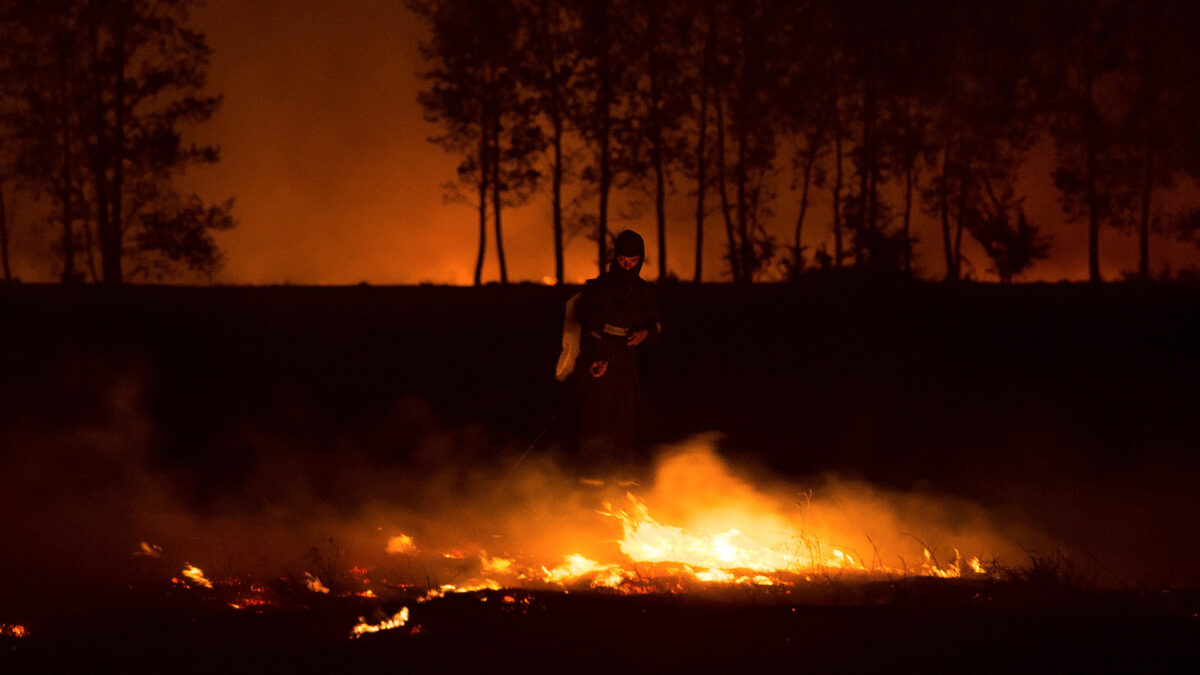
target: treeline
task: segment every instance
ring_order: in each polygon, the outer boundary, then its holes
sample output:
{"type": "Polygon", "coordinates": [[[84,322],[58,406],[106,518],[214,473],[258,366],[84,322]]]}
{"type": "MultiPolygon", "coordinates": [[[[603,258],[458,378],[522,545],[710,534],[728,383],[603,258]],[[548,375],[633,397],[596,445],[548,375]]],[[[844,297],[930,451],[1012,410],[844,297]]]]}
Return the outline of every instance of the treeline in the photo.
{"type": "Polygon", "coordinates": [[[741,282],[798,275],[813,267],[914,275],[914,218],[922,215],[938,224],[946,279],[964,276],[964,238],[978,241],[1000,279],[1008,283],[1049,252],[1050,224],[1030,222],[1016,187],[1019,168],[1034,145],[1048,139],[1055,149],[1054,183],[1067,221],[1087,223],[1089,278],[1101,280],[1099,241],[1107,227],[1138,233],[1140,278],[1151,277],[1151,233],[1195,240],[1200,218],[1195,205],[1174,197],[1194,191],[1200,172],[1200,40],[1200,5],[1189,0],[910,0],[408,0],[432,31],[422,46],[427,84],[419,99],[427,117],[444,131],[432,140],[463,159],[448,194],[478,210],[479,233],[475,280],[479,285],[490,230],[498,250],[501,281],[507,281],[501,225],[504,211],[548,192],[552,207],[556,278],[562,284],[565,239],[581,231],[597,242],[597,262],[606,266],[615,192],[633,189],[653,203],[659,277],[673,276],[667,265],[667,210],[685,203],[695,231],[694,280],[701,280],[705,246],[721,245],[729,278],[741,282]],[[821,228],[833,246],[809,250],[801,243],[805,228],[821,228]],[[809,222],[817,194],[833,208],[830,222],[809,222]],[[797,213],[780,237],[777,212],[797,213]],[[706,237],[714,220],[719,242],[706,237]]]}
{"type": "Polygon", "coordinates": [[[188,26],[189,14],[199,0],[0,0],[0,196],[0,252],[5,280],[12,280],[9,256],[11,225],[6,206],[17,189],[39,202],[53,236],[57,273],[64,282],[91,280],[115,285],[132,278],[158,279],[186,270],[210,275],[221,262],[211,231],[232,227],[232,200],[209,205],[196,196],[177,193],[171,181],[189,166],[218,161],[217,147],[184,143],[180,129],[210,119],[222,100],[203,92],[211,52],[204,35],[188,26]]]}

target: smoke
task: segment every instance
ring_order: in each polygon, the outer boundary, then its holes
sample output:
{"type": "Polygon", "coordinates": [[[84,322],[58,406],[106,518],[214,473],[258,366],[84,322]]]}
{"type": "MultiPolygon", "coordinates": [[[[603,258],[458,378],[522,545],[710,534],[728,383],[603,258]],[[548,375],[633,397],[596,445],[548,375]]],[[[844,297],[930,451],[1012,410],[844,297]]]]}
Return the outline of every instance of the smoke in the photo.
{"type": "MultiPolygon", "coordinates": [[[[215,481],[196,472],[189,458],[164,460],[165,436],[149,411],[147,369],[134,358],[120,363],[77,355],[46,377],[76,402],[57,415],[38,413],[7,390],[0,460],[0,522],[8,540],[0,557],[0,597],[13,607],[35,608],[57,593],[65,603],[87,596],[103,599],[116,589],[158,588],[190,564],[202,568],[208,578],[320,578],[328,586],[332,571],[354,567],[376,570],[394,584],[462,583],[480,576],[483,560],[510,557],[553,568],[569,553],[607,562],[620,562],[621,522],[604,513],[626,505],[626,490],[637,497],[657,522],[692,532],[723,532],[733,528],[757,540],[783,542],[802,554],[841,552],[870,569],[916,569],[927,549],[941,566],[958,556],[1021,566],[1031,554],[1056,552],[1089,558],[1014,504],[982,504],[929,490],[900,490],[841,475],[779,476],[742,459],[722,456],[720,436],[708,434],[656,450],[652,475],[639,486],[582,483],[567,459],[553,450],[526,452],[524,443],[494,436],[482,427],[447,427],[420,400],[402,400],[361,425],[302,446],[261,429],[244,428],[216,441],[230,447],[197,450],[224,457],[235,447],[239,467],[215,481]]],[[[1171,582],[1144,567],[1139,578],[1112,576],[1107,583],[1171,582]]],[[[1108,570],[1129,570],[1121,550],[1107,550],[1108,570]]]]}
{"type": "Polygon", "coordinates": [[[659,459],[655,483],[644,499],[662,522],[672,522],[692,531],[719,531],[735,522],[739,530],[764,541],[778,540],[782,533],[813,555],[839,550],[868,568],[919,569],[926,549],[943,565],[957,557],[1004,562],[1015,565],[1025,562],[1025,548],[1042,549],[1055,543],[1030,523],[1003,519],[982,506],[960,498],[928,492],[912,492],[886,488],[832,473],[805,478],[783,478],[752,466],[736,466],[721,458],[717,450],[718,436],[709,433],[664,450],[659,459]]]}

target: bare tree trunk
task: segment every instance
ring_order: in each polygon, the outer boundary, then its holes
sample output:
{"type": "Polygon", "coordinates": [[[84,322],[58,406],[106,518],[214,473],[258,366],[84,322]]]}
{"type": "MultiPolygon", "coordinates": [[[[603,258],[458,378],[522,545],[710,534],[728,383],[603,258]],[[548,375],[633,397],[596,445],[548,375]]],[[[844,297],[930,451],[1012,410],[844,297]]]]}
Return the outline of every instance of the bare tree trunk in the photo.
{"type": "Polygon", "coordinates": [[[697,152],[697,178],[696,237],[694,283],[701,283],[702,279],[705,212],[705,203],[708,176],[706,147],[707,141],[708,104],[711,85],[710,80],[712,72],[716,42],[716,25],[715,4],[710,1],[707,5],[708,34],[701,69],[699,134],[697,152]]]}
{"type": "MultiPolygon", "coordinates": [[[[862,221],[859,226],[865,230],[870,228],[868,203],[870,187],[870,162],[871,124],[871,89],[868,83],[863,82],[863,110],[861,134],[862,134],[859,174],[860,211],[859,216],[862,221]]],[[[861,257],[862,253],[859,244],[856,248],[856,257],[861,257]]],[[[861,260],[856,259],[856,265],[861,265],[861,260]]]]}
{"type": "Polygon", "coordinates": [[[1100,226],[1098,210],[1099,200],[1096,183],[1097,160],[1095,148],[1089,134],[1089,138],[1086,144],[1086,168],[1085,187],[1089,213],[1088,228],[1088,244],[1089,278],[1090,282],[1099,282],[1103,280],[1101,275],[1099,259],[1099,240],[1100,226]]]}
{"type": "Polygon", "coordinates": [[[538,28],[544,41],[542,55],[550,75],[542,82],[548,91],[544,94],[552,129],[552,230],[554,245],[556,283],[561,286],[565,283],[565,251],[562,194],[564,179],[563,140],[565,129],[563,106],[565,96],[560,67],[561,52],[555,40],[554,19],[552,15],[556,4],[548,0],[539,0],[538,28]]]}
{"type": "Polygon", "coordinates": [[[612,181],[612,172],[610,152],[611,136],[613,88],[611,69],[607,8],[600,10],[603,14],[599,39],[602,46],[599,68],[600,82],[600,90],[597,102],[600,119],[599,161],[599,213],[597,237],[599,274],[603,274],[608,265],[607,247],[608,231],[608,202],[612,181]]]}
{"type": "MultiPolygon", "coordinates": [[[[1085,196],[1088,207],[1088,244],[1089,280],[1094,283],[1102,281],[1099,258],[1099,236],[1100,232],[1099,207],[1099,197],[1097,187],[1098,160],[1097,156],[1099,139],[1097,115],[1089,104],[1084,111],[1085,159],[1085,196]]],[[[1093,81],[1091,71],[1085,68],[1086,88],[1089,102],[1093,100],[1093,81]]]]}
{"type": "Polygon", "coordinates": [[[877,183],[879,171],[879,166],[876,135],[877,100],[878,94],[874,71],[872,70],[868,76],[867,85],[868,89],[867,104],[864,114],[865,140],[866,144],[864,170],[867,180],[865,184],[867,189],[863,197],[864,216],[866,229],[874,234],[878,229],[877,196],[877,183]]]}
{"type": "Polygon", "coordinates": [[[565,283],[565,269],[564,262],[565,252],[562,207],[563,161],[562,141],[563,135],[563,118],[562,113],[556,102],[552,111],[554,157],[552,171],[552,188],[553,230],[555,250],[555,259],[556,281],[559,286],[565,283]]]}
{"type": "Polygon", "coordinates": [[[666,180],[665,169],[661,150],[655,148],[653,161],[655,165],[656,191],[656,215],[657,225],[659,280],[668,278],[666,228],[665,205],[665,189],[666,180]]]}
{"type": "Polygon", "coordinates": [[[738,235],[740,242],[740,251],[742,276],[741,281],[747,283],[753,281],[754,264],[752,246],[751,232],[749,224],[750,215],[748,211],[747,174],[748,131],[746,122],[745,95],[746,87],[744,86],[738,101],[740,123],[736,125],[737,158],[735,168],[737,221],[738,235]]]}
{"type": "Polygon", "coordinates": [[[721,208],[727,235],[728,257],[734,282],[742,282],[741,258],[730,210],[730,206],[727,191],[727,183],[725,153],[725,128],[723,111],[724,107],[722,97],[718,91],[714,98],[716,108],[718,185],[721,208]]]}
{"type": "Polygon", "coordinates": [[[0,263],[2,263],[5,282],[12,282],[12,276],[10,264],[9,245],[8,211],[6,205],[3,182],[0,180],[0,263]]]}
{"type": "MultiPolygon", "coordinates": [[[[117,67],[117,76],[114,106],[114,131],[112,141],[112,179],[110,205],[111,213],[107,230],[102,230],[102,263],[104,270],[104,282],[110,284],[119,284],[123,282],[122,258],[123,252],[123,163],[126,129],[126,120],[127,108],[125,99],[126,77],[125,73],[126,61],[125,41],[127,16],[122,14],[117,17],[115,39],[120,57],[117,67]]],[[[118,6],[117,12],[126,11],[118,6]]]]}
{"type": "Polygon", "coordinates": [[[481,112],[480,125],[480,144],[478,152],[479,170],[479,207],[479,242],[474,277],[474,286],[482,286],[482,272],[485,259],[487,232],[487,200],[490,174],[486,115],[481,112]]]}
{"type": "Polygon", "coordinates": [[[62,135],[62,170],[61,183],[59,187],[62,211],[62,227],[63,267],[61,279],[63,283],[73,282],[76,278],[72,204],[73,166],[71,152],[72,139],[70,113],[71,104],[69,63],[69,56],[64,45],[59,55],[60,61],[60,83],[61,109],[60,120],[62,135]]]}
{"type": "Polygon", "coordinates": [[[659,38],[659,19],[657,0],[649,0],[645,3],[648,16],[648,35],[651,41],[646,45],[648,67],[650,107],[649,113],[651,152],[651,158],[655,175],[655,207],[658,249],[658,280],[668,278],[665,205],[666,181],[666,169],[664,155],[664,143],[661,116],[661,95],[659,57],[656,43],[659,38]]]}
{"type": "Polygon", "coordinates": [[[95,237],[94,239],[92,224],[85,220],[78,229],[82,236],[82,251],[89,278],[92,282],[103,282],[102,274],[98,270],[96,262],[97,256],[100,252],[95,237]]]}
{"type": "Polygon", "coordinates": [[[1147,139],[1145,149],[1145,171],[1142,195],[1139,234],[1139,275],[1142,281],[1150,281],[1150,258],[1149,254],[1150,242],[1150,218],[1154,181],[1154,156],[1152,142],[1147,139]]]}
{"type": "MultiPolygon", "coordinates": [[[[114,237],[113,208],[111,202],[114,187],[108,181],[109,169],[112,164],[112,141],[107,124],[107,117],[103,90],[106,74],[103,70],[100,46],[100,26],[103,20],[102,11],[97,3],[92,3],[90,7],[89,26],[89,38],[92,51],[92,139],[91,157],[93,190],[95,194],[96,206],[95,222],[101,260],[101,281],[106,284],[115,285],[121,282],[119,237],[114,237]]],[[[115,120],[119,123],[121,118],[119,111],[114,111],[115,120]]],[[[89,240],[89,263],[93,245],[89,240]]],[[[116,47],[121,48],[119,42],[116,47]]]]}
{"type": "Polygon", "coordinates": [[[835,268],[842,268],[844,260],[844,249],[841,206],[841,192],[844,178],[842,136],[839,128],[835,128],[835,182],[832,190],[833,212],[833,226],[835,245],[835,268]]]}
{"type": "Polygon", "coordinates": [[[961,182],[959,188],[958,211],[954,244],[955,276],[956,280],[960,277],[962,256],[961,249],[964,231],[968,215],[969,192],[971,185],[970,175],[972,162],[968,156],[963,163],[961,182]]]}
{"type": "Polygon", "coordinates": [[[953,250],[950,226],[949,201],[950,179],[950,163],[951,143],[948,142],[943,149],[942,179],[939,186],[940,210],[944,256],[946,268],[945,279],[957,281],[959,277],[959,266],[953,250]]]}
{"type": "Polygon", "coordinates": [[[904,247],[903,252],[903,272],[907,275],[911,275],[912,269],[912,240],[910,235],[911,229],[911,211],[912,213],[914,182],[913,169],[911,162],[905,170],[905,184],[903,226],[904,247]]]}
{"type": "MultiPolygon", "coordinates": [[[[907,138],[905,144],[905,165],[904,170],[905,178],[904,207],[902,227],[902,233],[904,238],[903,249],[903,271],[906,276],[911,276],[913,252],[912,250],[911,223],[916,166],[919,150],[915,150],[907,138]]],[[[912,99],[906,99],[906,113],[911,120],[914,116],[912,99]]]]}
{"type": "Polygon", "coordinates": [[[495,126],[492,141],[493,145],[492,162],[492,188],[494,229],[500,274],[500,280],[503,285],[508,283],[507,269],[502,237],[501,215],[502,211],[502,182],[500,177],[501,163],[501,144],[500,139],[502,130],[498,111],[494,122],[495,126]]]}
{"type": "Polygon", "coordinates": [[[705,215],[705,201],[707,186],[707,172],[706,155],[708,100],[707,64],[703,73],[700,92],[701,98],[701,104],[699,124],[699,134],[696,157],[697,161],[697,195],[695,216],[696,228],[695,260],[693,282],[699,284],[702,280],[704,231],[705,215]]]}
{"type": "Polygon", "coordinates": [[[794,242],[793,246],[797,273],[799,271],[802,247],[801,242],[802,227],[806,216],[809,201],[809,194],[812,174],[815,165],[818,148],[816,134],[811,134],[808,140],[807,154],[802,176],[802,186],[799,209],[794,231],[794,242]]]}

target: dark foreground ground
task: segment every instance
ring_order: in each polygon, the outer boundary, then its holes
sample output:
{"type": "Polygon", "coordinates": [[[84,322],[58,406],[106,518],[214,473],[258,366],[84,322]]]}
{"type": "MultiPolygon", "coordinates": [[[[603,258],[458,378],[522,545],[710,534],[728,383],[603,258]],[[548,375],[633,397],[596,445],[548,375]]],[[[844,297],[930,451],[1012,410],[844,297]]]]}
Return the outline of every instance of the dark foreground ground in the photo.
{"type": "MultiPolygon", "coordinates": [[[[1054,469],[1069,464],[1098,475],[1121,473],[1132,463],[1194,465],[1199,425],[1200,286],[871,284],[821,280],[794,286],[669,285],[658,289],[666,329],[661,343],[641,354],[648,423],[643,435],[647,445],[710,429],[727,433],[729,449],[758,452],[775,468],[794,472],[844,468],[885,480],[961,478],[958,474],[1009,467],[1024,475],[1033,461],[1054,469]]],[[[307,423],[298,435],[334,435],[407,397],[422,400],[448,425],[476,424],[518,440],[532,439],[568,394],[553,378],[564,300],[578,289],[523,285],[506,287],[190,288],[17,286],[0,289],[0,346],[4,347],[1,421],[27,411],[62,425],[87,414],[102,373],[134,370],[146,378],[153,419],[164,433],[159,453],[209,464],[225,463],[216,442],[238,427],[295,429],[297,419],[307,423]]],[[[552,424],[551,438],[565,434],[566,419],[552,424]]],[[[405,447],[377,448],[393,455],[405,447]]]]}
{"type": "Polygon", "coordinates": [[[412,607],[406,626],[349,639],[349,629],[362,616],[395,612],[399,603],[381,606],[350,599],[318,601],[314,606],[243,614],[192,598],[155,606],[119,603],[103,616],[65,616],[52,631],[22,639],[0,638],[0,666],[5,672],[340,673],[389,672],[443,673],[488,672],[609,673],[1127,672],[1193,672],[1200,663],[1200,597],[1193,593],[1084,593],[1062,588],[925,579],[846,592],[869,595],[865,602],[809,604],[780,593],[728,590],[698,595],[622,596],[592,592],[506,591],[454,595],[412,607]]]}
{"type": "Polygon", "coordinates": [[[1200,533],[1200,289],[1194,286],[964,285],[877,285],[821,280],[797,286],[659,288],[666,330],[662,343],[643,352],[647,448],[709,430],[723,433],[722,455],[787,477],[833,471],[899,489],[954,495],[1035,522],[1103,577],[1094,584],[1004,588],[917,584],[884,594],[884,601],[793,603],[787,599],[531,594],[526,605],[455,596],[413,607],[417,635],[405,628],[352,641],[343,637],[358,614],[377,608],[354,601],[248,615],[194,600],[120,593],[70,607],[91,572],[85,551],[104,547],[105,531],[38,516],[73,501],[86,510],[88,496],[126,471],[124,455],[92,450],[136,443],[154,477],[200,513],[237,501],[268,447],[282,448],[314,497],[341,504],[351,501],[326,465],[349,450],[368,469],[422,460],[429,436],[454,430],[454,450],[436,461],[494,467],[496,447],[518,452],[541,435],[535,453],[558,453],[569,465],[569,390],[553,381],[563,303],[573,290],[530,286],[470,288],[73,288],[22,286],[0,289],[0,624],[36,614],[37,628],[28,639],[0,635],[0,670],[165,672],[545,670],[563,672],[911,671],[1192,671],[1197,664],[1200,533]],[[47,462],[80,466],[67,482],[26,470],[47,462]],[[65,574],[42,608],[34,587],[65,574]],[[44,442],[72,448],[39,463],[44,442]],[[136,405],[113,393],[136,389],[136,405]]]}

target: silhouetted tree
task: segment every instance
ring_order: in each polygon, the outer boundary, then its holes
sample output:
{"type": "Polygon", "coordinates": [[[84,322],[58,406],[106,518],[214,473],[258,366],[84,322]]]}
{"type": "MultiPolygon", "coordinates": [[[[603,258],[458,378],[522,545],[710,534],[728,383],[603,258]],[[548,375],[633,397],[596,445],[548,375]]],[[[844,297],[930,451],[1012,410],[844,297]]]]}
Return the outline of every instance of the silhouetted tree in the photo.
{"type": "Polygon", "coordinates": [[[833,137],[837,134],[838,50],[829,38],[829,14],[810,3],[800,3],[790,9],[780,29],[786,31],[780,47],[784,65],[776,97],[780,110],[780,127],[793,146],[791,161],[791,190],[799,190],[797,214],[794,226],[789,258],[783,262],[788,278],[796,278],[804,269],[806,264],[802,234],[811,201],[812,188],[822,188],[826,184],[824,163],[833,143],[833,137]]]}
{"type": "Polygon", "coordinates": [[[753,2],[731,2],[719,7],[716,92],[717,174],[728,245],[727,258],[734,281],[751,282],[767,269],[776,252],[777,243],[765,228],[774,194],[769,183],[777,150],[778,112],[774,99],[780,68],[776,30],[786,3],[769,0],[757,0],[753,2]],[[729,195],[731,181],[733,194],[729,195]]]}
{"type": "Polygon", "coordinates": [[[837,168],[837,235],[843,227],[851,236],[856,269],[891,272],[911,269],[911,235],[908,228],[918,157],[921,153],[925,121],[915,114],[919,110],[916,101],[928,77],[938,74],[923,67],[912,73],[907,64],[916,65],[930,35],[922,3],[907,3],[903,6],[875,0],[855,0],[833,6],[833,53],[840,55],[838,129],[834,145],[837,168]],[[905,218],[900,232],[893,231],[894,207],[885,201],[884,186],[895,178],[902,180],[905,218]],[[842,196],[845,142],[853,143],[850,153],[857,191],[842,196]]]}
{"type": "Polygon", "coordinates": [[[691,5],[680,0],[639,0],[633,7],[624,41],[631,54],[627,66],[640,76],[627,79],[630,91],[628,137],[625,144],[628,148],[627,167],[632,179],[640,182],[648,172],[653,183],[652,193],[657,237],[658,279],[665,279],[670,273],[667,264],[666,204],[671,170],[684,161],[687,145],[682,123],[691,105],[685,62],[695,27],[690,20],[691,5]]]}
{"type": "Polygon", "coordinates": [[[932,62],[944,64],[938,87],[928,93],[932,97],[926,108],[932,117],[930,131],[938,169],[922,193],[926,213],[940,220],[947,281],[961,278],[963,260],[962,246],[964,233],[970,233],[971,214],[980,210],[985,185],[1008,185],[1015,182],[1017,171],[1034,138],[1034,109],[1024,53],[1019,50],[982,47],[988,45],[1020,44],[1023,38],[1019,14],[1010,7],[988,4],[980,5],[943,4],[942,40],[932,62]]]}
{"type": "Polygon", "coordinates": [[[7,202],[8,196],[5,187],[6,181],[0,176],[0,265],[3,271],[3,278],[5,282],[12,282],[12,274],[10,261],[9,246],[10,237],[9,232],[9,219],[7,202]]]}
{"type": "Polygon", "coordinates": [[[4,122],[16,144],[17,171],[28,182],[35,197],[49,196],[59,207],[56,216],[61,232],[52,248],[60,258],[62,266],[57,275],[64,282],[79,280],[80,276],[76,260],[80,214],[82,210],[78,163],[82,150],[79,142],[80,130],[79,82],[82,78],[77,56],[82,46],[78,32],[80,3],[69,0],[43,0],[29,3],[10,2],[4,3],[5,52],[8,56],[6,89],[15,100],[4,122]]]}
{"type": "Polygon", "coordinates": [[[614,181],[613,172],[614,118],[617,114],[618,79],[622,76],[622,68],[612,43],[621,31],[612,29],[618,13],[604,0],[584,0],[580,30],[581,71],[573,108],[576,127],[593,152],[594,160],[584,171],[583,176],[588,183],[594,185],[598,205],[594,222],[598,269],[603,272],[608,263],[607,247],[610,239],[608,229],[610,195],[614,181]]]}
{"type": "Polygon", "coordinates": [[[1103,92],[1124,58],[1119,40],[1118,2],[1107,0],[1082,0],[1074,3],[1060,2],[1046,4],[1030,25],[1034,28],[1045,27],[1041,32],[1035,32],[1041,89],[1048,104],[1051,132],[1055,141],[1057,166],[1054,177],[1064,211],[1071,222],[1087,221],[1089,279],[1094,282],[1102,281],[1099,253],[1100,228],[1104,224],[1111,223],[1120,207],[1114,200],[1117,196],[1113,188],[1119,181],[1118,154],[1114,145],[1116,120],[1103,109],[1103,92]]]}
{"type": "Polygon", "coordinates": [[[555,279],[561,286],[565,281],[565,240],[563,190],[567,178],[568,162],[565,146],[569,117],[570,91],[580,65],[578,45],[580,26],[579,0],[534,0],[526,4],[526,21],[529,25],[530,47],[527,53],[535,61],[528,65],[530,86],[534,91],[540,112],[547,120],[550,128],[551,164],[552,223],[555,257],[555,279]]]}
{"type": "MultiPolygon", "coordinates": [[[[14,85],[17,79],[17,62],[19,55],[13,48],[13,41],[6,40],[0,44],[0,260],[5,282],[12,282],[10,255],[10,232],[8,200],[12,192],[10,186],[17,176],[16,165],[16,152],[17,140],[14,136],[11,122],[17,111],[19,91],[14,85]]],[[[2,3],[0,7],[0,33],[8,35],[15,29],[12,23],[10,3],[2,3]]]]}
{"type": "Polygon", "coordinates": [[[1029,222],[1022,206],[1021,200],[1015,197],[1011,183],[1002,181],[998,192],[985,176],[981,181],[982,200],[968,211],[966,226],[972,235],[982,246],[994,265],[993,270],[1004,284],[1011,283],[1014,278],[1021,275],[1037,260],[1047,258],[1050,245],[1050,237],[1041,233],[1039,228],[1029,222]]]}
{"type": "MultiPolygon", "coordinates": [[[[519,10],[510,0],[483,3],[470,0],[411,0],[409,7],[431,24],[431,37],[420,49],[432,68],[422,75],[432,84],[418,96],[427,120],[446,127],[447,133],[431,140],[451,152],[466,155],[458,167],[459,185],[470,185],[476,189],[480,228],[475,284],[480,285],[487,237],[487,213],[491,207],[501,283],[508,281],[502,234],[502,208],[524,203],[537,187],[541,175],[536,163],[545,144],[537,119],[538,101],[524,85],[530,77],[526,61],[519,57],[524,49],[519,10]]],[[[452,199],[463,199],[453,184],[447,186],[452,199]]]]}
{"type": "Polygon", "coordinates": [[[691,51],[689,60],[693,66],[694,80],[698,83],[696,96],[699,100],[693,102],[696,124],[696,142],[691,173],[696,182],[695,233],[695,255],[693,283],[701,283],[703,274],[703,257],[707,211],[706,200],[710,184],[711,162],[709,145],[711,109],[714,96],[713,83],[715,75],[717,42],[716,11],[716,0],[702,0],[697,3],[697,12],[692,15],[696,23],[694,29],[698,35],[702,34],[703,38],[691,42],[700,47],[691,51]]]}
{"type": "Polygon", "coordinates": [[[1124,113],[1118,129],[1118,151],[1122,156],[1124,180],[1114,187],[1122,196],[1116,202],[1130,211],[1118,219],[1119,224],[1130,223],[1138,233],[1139,249],[1137,277],[1146,280],[1150,279],[1150,234],[1157,224],[1160,229],[1168,222],[1155,208],[1155,196],[1173,188],[1180,175],[1200,176],[1200,161],[1194,154],[1199,133],[1195,121],[1197,80],[1200,76],[1200,59],[1195,32],[1200,23],[1200,10],[1195,3],[1176,0],[1162,0],[1154,3],[1126,2],[1118,22],[1124,57],[1114,79],[1118,108],[1124,113]]]}
{"type": "Polygon", "coordinates": [[[817,255],[825,266],[915,274],[916,206],[939,225],[946,280],[964,276],[964,235],[983,246],[1001,279],[1010,281],[1047,253],[1049,237],[1023,217],[1014,181],[1038,135],[1054,141],[1058,164],[1054,177],[1067,218],[1089,222],[1089,275],[1099,279],[1098,242],[1100,225],[1138,227],[1141,243],[1139,272],[1148,275],[1150,231],[1173,224],[1186,233],[1187,214],[1171,215],[1157,205],[1181,176],[1200,177],[1200,143],[1189,115],[1199,101],[1194,40],[1189,38],[1197,10],[1181,0],[1140,5],[1129,0],[991,0],[975,3],[935,0],[892,3],[881,0],[665,0],[414,0],[419,12],[431,19],[435,37],[426,50],[435,86],[423,96],[429,115],[449,130],[438,142],[464,157],[459,180],[477,191],[481,234],[476,280],[483,264],[488,207],[498,216],[502,207],[523,200],[537,187],[539,175],[532,161],[549,144],[556,275],[563,280],[564,230],[583,228],[598,245],[598,264],[605,267],[615,198],[631,187],[652,195],[661,276],[667,275],[667,205],[674,174],[695,181],[696,281],[702,279],[707,217],[720,214],[730,275],[737,283],[772,277],[779,244],[769,229],[780,188],[796,195],[783,272],[795,276],[807,263],[803,238],[816,190],[827,190],[832,208],[832,250],[817,255]],[[570,207],[564,207],[563,186],[570,176],[570,158],[581,148],[591,158],[570,207]],[[585,212],[563,215],[587,202],[585,212]]]}
{"type": "Polygon", "coordinates": [[[208,120],[219,106],[220,97],[203,95],[210,50],[203,35],[186,25],[194,0],[42,0],[18,5],[11,15],[15,38],[25,58],[21,84],[22,113],[15,122],[23,142],[21,172],[43,194],[52,194],[61,211],[63,280],[77,278],[77,251],[84,251],[92,277],[112,285],[137,276],[160,278],[184,268],[211,275],[221,260],[210,231],[232,227],[232,201],[206,206],[197,196],[183,197],[174,190],[172,179],[194,165],[218,160],[216,147],[184,144],[180,128],[208,120]],[[93,255],[99,253],[99,270],[93,255]]]}

